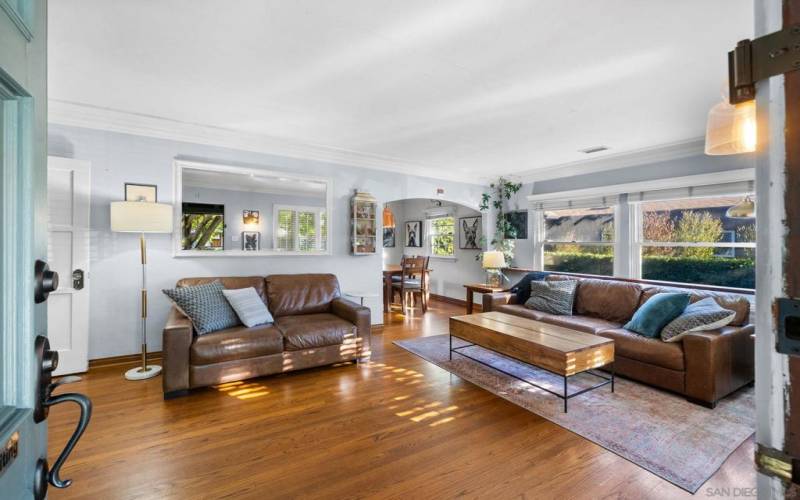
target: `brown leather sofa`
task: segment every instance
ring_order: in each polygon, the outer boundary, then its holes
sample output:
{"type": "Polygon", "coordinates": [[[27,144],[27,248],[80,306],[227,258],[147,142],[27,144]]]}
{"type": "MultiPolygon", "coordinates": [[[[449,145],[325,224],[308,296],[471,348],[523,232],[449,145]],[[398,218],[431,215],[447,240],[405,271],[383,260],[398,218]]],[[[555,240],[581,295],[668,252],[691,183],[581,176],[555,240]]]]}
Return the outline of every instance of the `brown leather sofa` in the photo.
{"type": "Polygon", "coordinates": [[[267,304],[275,323],[249,328],[243,325],[197,336],[190,321],[173,305],[163,332],[163,390],[165,399],[187,394],[190,389],[278,373],[348,361],[368,359],[370,351],[370,310],[342,298],[337,277],[331,274],[299,274],[244,277],[220,277],[184,278],[177,283],[178,287],[198,285],[218,280],[228,289],[254,287],[267,304]]]}
{"type": "Polygon", "coordinates": [[[483,311],[498,311],[575,329],[613,339],[615,343],[615,368],[617,374],[684,395],[688,400],[713,408],[721,398],[754,381],[754,327],[750,321],[750,301],[743,295],[684,288],[662,287],[608,279],[579,278],[562,275],[549,275],[546,280],[578,279],[573,316],[560,316],[526,308],[516,302],[516,295],[511,293],[487,294],[483,296],[483,311]],[[718,330],[692,333],[675,342],[665,342],[639,335],[622,327],[640,306],[658,292],[688,292],[692,303],[711,296],[724,308],[737,311],[733,323],[718,330]]]}

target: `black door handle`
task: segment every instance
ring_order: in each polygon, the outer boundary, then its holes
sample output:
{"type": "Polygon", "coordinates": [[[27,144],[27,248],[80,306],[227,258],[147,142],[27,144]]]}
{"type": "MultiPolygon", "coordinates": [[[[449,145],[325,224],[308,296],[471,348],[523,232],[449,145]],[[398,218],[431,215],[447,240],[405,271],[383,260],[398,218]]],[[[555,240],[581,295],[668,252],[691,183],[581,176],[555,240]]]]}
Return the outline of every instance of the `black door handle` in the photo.
{"type": "Polygon", "coordinates": [[[34,298],[36,304],[42,303],[46,301],[49,294],[58,288],[59,280],[58,274],[55,272],[50,270],[48,264],[40,259],[35,262],[35,275],[34,298]]]}
{"type": "MultiPolygon", "coordinates": [[[[35,344],[36,355],[39,368],[39,373],[37,387],[37,396],[34,411],[34,421],[38,423],[46,419],[52,406],[66,402],[73,402],[79,405],[81,411],[79,420],[75,430],[55,462],[53,468],[46,472],[48,482],[58,488],[66,488],[71,484],[71,480],[61,480],[60,475],[60,470],[88,426],[93,408],[90,399],[84,395],[75,393],[69,393],[55,396],[51,393],[61,385],[80,381],[80,377],[73,376],[63,377],[52,383],[52,372],[58,367],[58,352],[50,350],[48,338],[41,336],[37,336],[35,344]]],[[[46,460],[43,465],[46,469],[46,460]]]]}

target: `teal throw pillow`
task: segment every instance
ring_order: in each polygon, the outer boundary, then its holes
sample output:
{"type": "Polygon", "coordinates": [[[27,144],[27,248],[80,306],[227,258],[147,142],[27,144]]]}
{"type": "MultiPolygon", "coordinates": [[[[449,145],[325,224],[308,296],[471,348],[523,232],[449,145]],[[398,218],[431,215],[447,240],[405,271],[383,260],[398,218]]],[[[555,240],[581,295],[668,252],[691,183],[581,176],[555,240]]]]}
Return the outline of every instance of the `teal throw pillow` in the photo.
{"type": "Polygon", "coordinates": [[[192,322],[198,335],[204,334],[236,326],[240,324],[237,314],[226,299],[223,293],[224,287],[219,280],[202,285],[162,290],[192,322]]]}
{"type": "Polygon", "coordinates": [[[658,338],[662,329],[681,314],[689,303],[690,297],[688,293],[658,293],[645,302],[634,314],[630,321],[624,325],[624,328],[650,338],[658,338]]]}

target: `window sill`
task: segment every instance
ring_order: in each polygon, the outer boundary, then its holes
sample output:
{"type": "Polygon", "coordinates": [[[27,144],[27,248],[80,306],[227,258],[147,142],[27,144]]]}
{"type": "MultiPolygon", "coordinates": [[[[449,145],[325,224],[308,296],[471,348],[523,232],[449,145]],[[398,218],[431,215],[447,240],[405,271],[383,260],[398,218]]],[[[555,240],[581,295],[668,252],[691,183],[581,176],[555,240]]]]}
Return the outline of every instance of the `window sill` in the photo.
{"type": "Polygon", "coordinates": [[[455,262],[459,259],[458,258],[454,256],[437,256],[431,255],[429,259],[447,261],[455,262]]]}

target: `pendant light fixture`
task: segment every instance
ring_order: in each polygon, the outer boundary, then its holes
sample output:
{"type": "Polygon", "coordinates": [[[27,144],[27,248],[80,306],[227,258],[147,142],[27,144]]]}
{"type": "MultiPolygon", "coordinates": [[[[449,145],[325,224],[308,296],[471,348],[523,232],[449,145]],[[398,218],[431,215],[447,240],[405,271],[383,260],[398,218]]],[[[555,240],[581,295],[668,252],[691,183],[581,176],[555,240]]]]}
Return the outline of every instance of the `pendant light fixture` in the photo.
{"type": "Polygon", "coordinates": [[[396,228],[395,218],[393,214],[388,205],[385,205],[383,211],[383,217],[382,215],[383,223],[383,228],[396,228]]]}
{"type": "Polygon", "coordinates": [[[754,100],[746,101],[735,105],[729,104],[727,89],[722,96],[722,101],[714,106],[708,114],[705,147],[705,154],[710,155],[727,155],[754,152],[757,146],[756,107],[754,100]]]}
{"type": "Polygon", "coordinates": [[[756,214],[755,202],[754,201],[751,194],[754,189],[754,182],[750,180],[748,188],[748,194],[739,202],[726,210],[726,217],[733,219],[748,219],[755,218],[756,214]]]}

